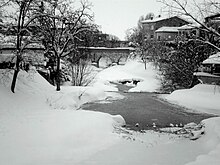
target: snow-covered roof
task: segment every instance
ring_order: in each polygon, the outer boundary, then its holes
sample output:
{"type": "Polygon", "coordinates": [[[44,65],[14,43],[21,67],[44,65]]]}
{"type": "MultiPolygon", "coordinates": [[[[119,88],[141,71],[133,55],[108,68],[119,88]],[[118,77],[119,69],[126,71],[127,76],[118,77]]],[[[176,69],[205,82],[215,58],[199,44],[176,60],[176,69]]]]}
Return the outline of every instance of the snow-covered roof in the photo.
{"type": "Polygon", "coordinates": [[[132,47],[116,47],[112,48],[104,47],[79,47],[84,49],[85,49],[85,48],[93,50],[129,50],[133,51],[136,49],[132,47]]]}
{"type": "Polygon", "coordinates": [[[11,35],[7,36],[6,35],[0,34],[1,42],[0,40],[1,43],[8,42],[16,41],[16,36],[11,35]]]}
{"type": "Polygon", "coordinates": [[[220,13],[216,13],[211,15],[210,15],[206,17],[205,18],[205,19],[210,18],[216,18],[220,17],[220,13]]]}
{"type": "Polygon", "coordinates": [[[203,64],[220,64],[220,52],[219,52],[215,54],[210,56],[209,58],[203,61],[203,64]]]}
{"type": "Polygon", "coordinates": [[[6,61],[5,62],[16,60],[15,59],[14,57],[16,56],[13,54],[0,54],[0,62],[6,61]]]}
{"type": "Polygon", "coordinates": [[[158,29],[155,31],[156,33],[159,32],[173,32],[178,33],[178,27],[169,27],[166,26],[162,27],[158,29]]]}
{"type": "Polygon", "coordinates": [[[163,20],[169,19],[174,17],[178,17],[178,18],[188,22],[190,23],[191,21],[189,20],[191,19],[185,16],[173,16],[171,17],[158,17],[151,19],[142,21],[143,25],[145,23],[152,23],[157,22],[163,20]]]}
{"type": "MultiPolygon", "coordinates": [[[[7,43],[0,43],[0,49],[15,49],[16,47],[15,43],[9,42],[7,43]]],[[[44,49],[44,46],[42,44],[38,43],[32,43],[28,45],[25,47],[28,49],[44,49]]]]}
{"type": "Polygon", "coordinates": [[[159,17],[155,18],[147,20],[142,21],[142,23],[150,23],[157,22],[163,20],[168,19],[168,17],[159,17]]]}
{"type": "Polygon", "coordinates": [[[209,73],[203,72],[196,72],[192,74],[196,76],[210,77],[219,78],[220,76],[214,75],[209,73]]]}
{"type": "Polygon", "coordinates": [[[199,28],[201,26],[197,24],[186,24],[188,25],[184,25],[180,27],[178,27],[178,30],[188,30],[196,28],[199,28]]]}

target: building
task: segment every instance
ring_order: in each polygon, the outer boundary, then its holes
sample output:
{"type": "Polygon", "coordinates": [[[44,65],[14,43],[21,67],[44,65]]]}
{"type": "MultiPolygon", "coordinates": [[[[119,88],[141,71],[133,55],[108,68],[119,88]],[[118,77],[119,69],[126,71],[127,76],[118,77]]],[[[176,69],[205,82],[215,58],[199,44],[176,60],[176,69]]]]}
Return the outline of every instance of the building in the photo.
{"type": "MultiPolygon", "coordinates": [[[[15,65],[16,57],[16,42],[17,38],[16,33],[16,26],[11,26],[10,28],[6,28],[7,26],[6,24],[0,23],[0,67],[1,69],[6,68],[11,68],[15,65]]],[[[27,63],[35,66],[39,66],[43,65],[45,59],[44,57],[44,53],[45,49],[43,45],[39,42],[35,42],[37,43],[31,43],[25,46],[25,48],[23,48],[22,60],[21,65],[27,64],[27,63]]],[[[29,30],[33,33],[37,32],[36,31],[36,26],[29,26],[28,29],[29,30]]],[[[24,35],[27,39],[29,35],[30,35],[28,31],[24,31],[24,35]]],[[[26,45],[23,42],[22,46],[26,45]]]]}
{"type": "Polygon", "coordinates": [[[211,15],[205,18],[205,22],[204,23],[209,27],[211,27],[219,32],[217,33],[220,33],[220,13],[216,13],[218,14],[211,15]]]}
{"type": "Polygon", "coordinates": [[[150,40],[157,40],[158,38],[161,40],[162,38],[169,39],[169,34],[161,34],[164,33],[170,33],[170,39],[172,36],[172,38],[174,37],[173,34],[176,33],[176,36],[178,34],[176,30],[175,27],[180,27],[184,25],[189,24],[190,22],[184,19],[179,17],[180,16],[176,16],[165,18],[164,18],[160,16],[158,17],[153,19],[152,17],[151,19],[142,21],[143,28],[146,35],[145,34],[145,39],[150,40]],[[168,30],[167,26],[168,27],[172,27],[172,30],[168,30]],[[174,33],[174,28],[175,30],[175,32],[174,33]],[[160,37],[158,37],[159,35],[160,37]],[[162,28],[163,27],[165,28],[162,28]],[[160,29],[161,28],[163,29],[160,29]],[[168,37],[165,37],[166,36],[168,37]]]}
{"type": "Polygon", "coordinates": [[[180,36],[184,36],[186,38],[196,38],[201,36],[201,29],[200,31],[201,25],[195,24],[186,24],[188,25],[184,25],[180,27],[178,27],[178,35],[180,36]]]}
{"type": "Polygon", "coordinates": [[[176,37],[177,36],[179,31],[178,32],[178,27],[168,27],[164,26],[160,28],[155,31],[155,37],[157,41],[173,41],[176,37]]]}
{"type": "MultiPolygon", "coordinates": [[[[208,58],[202,62],[201,66],[198,68],[198,72],[194,73],[194,74],[202,83],[211,84],[215,84],[220,85],[220,52],[216,52],[218,53],[212,55],[208,58]]],[[[220,13],[216,13],[218,14],[211,15],[205,18],[204,24],[209,28],[215,29],[219,34],[220,32],[220,13]]],[[[219,43],[219,36],[215,35],[214,34],[209,32],[205,32],[204,35],[206,39],[213,43],[219,43]]]]}
{"type": "MultiPolygon", "coordinates": [[[[205,18],[205,20],[204,24],[208,27],[212,29],[215,29],[219,34],[220,32],[220,13],[216,13],[218,14],[211,15],[205,18]]],[[[205,35],[206,40],[208,40],[213,43],[216,43],[214,44],[219,45],[219,36],[213,33],[207,32],[205,35]]]]}
{"type": "Polygon", "coordinates": [[[207,59],[203,61],[201,66],[198,68],[198,72],[194,73],[194,74],[202,83],[209,84],[216,84],[220,85],[220,52],[217,53],[212,55],[207,59]]]}
{"type": "MultiPolygon", "coordinates": [[[[45,50],[43,46],[39,44],[30,44],[24,49],[23,54],[23,63],[24,65],[28,63],[29,64],[36,66],[40,66],[44,65],[45,62],[44,51],[45,50]]],[[[0,44],[0,69],[8,68],[12,68],[14,66],[16,59],[16,48],[14,44],[6,43],[8,44],[0,44]]]]}
{"type": "Polygon", "coordinates": [[[202,62],[203,67],[208,68],[205,70],[203,70],[211,74],[220,76],[220,52],[217,53],[213,55],[209,56],[210,57],[202,62]]]}

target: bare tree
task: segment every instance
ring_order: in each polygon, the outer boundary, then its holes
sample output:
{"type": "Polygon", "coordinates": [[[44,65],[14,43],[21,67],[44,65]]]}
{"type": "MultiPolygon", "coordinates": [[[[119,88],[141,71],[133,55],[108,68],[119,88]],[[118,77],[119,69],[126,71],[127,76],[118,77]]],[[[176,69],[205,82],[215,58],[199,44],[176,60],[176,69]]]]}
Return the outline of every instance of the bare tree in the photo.
{"type": "Polygon", "coordinates": [[[88,60],[84,59],[78,59],[80,60],[75,63],[76,64],[71,63],[70,66],[72,81],[72,85],[75,86],[88,86],[92,81],[93,79],[94,81],[95,74],[91,72],[93,72],[93,71],[90,65],[89,64],[88,60]]]}
{"type": "Polygon", "coordinates": [[[10,5],[8,4],[12,1],[10,0],[1,0],[0,4],[0,8],[2,8],[8,5],[10,5]]]}
{"type": "Polygon", "coordinates": [[[30,44],[36,41],[29,28],[32,22],[36,19],[37,9],[40,3],[40,1],[36,0],[35,1],[31,0],[14,0],[6,1],[7,0],[3,1],[2,5],[7,6],[7,5],[11,7],[14,11],[13,14],[7,15],[6,18],[7,25],[9,30],[13,30],[13,35],[15,35],[15,39],[11,41],[15,43],[16,51],[16,62],[12,81],[11,86],[11,90],[14,94],[15,90],[16,82],[18,74],[20,70],[20,64],[23,59],[22,57],[24,49],[30,44]]]}
{"type": "Polygon", "coordinates": [[[59,91],[60,89],[60,60],[65,57],[70,56],[74,52],[76,52],[77,42],[81,41],[80,35],[81,33],[90,29],[93,27],[93,16],[90,10],[91,4],[86,1],[81,1],[79,9],[73,9],[73,4],[64,2],[63,0],[55,0],[47,3],[41,11],[45,14],[38,20],[40,23],[40,29],[43,42],[46,48],[46,53],[50,56],[56,58],[56,90],[59,91]]]}
{"type": "Polygon", "coordinates": [[[153,13],[149,13],[145,15],[147,16],[140,16],[139,21],[138,19],[137,27],[133,29],[132,30],[132,31],[127,37],[129,41],[130,41],[136,45],[137,47],[135,54],[136,55],[140,56],[144,65],[144,66],[146,70],[146,65],[148,61],[149,56],[151,56],[151,54],[149,50],[152,46],[153,43],[154,45],[154,41],[149,41],[146,39],[147,33],[144,29],[142,21],[151,19],[155,16],[154,15],[153,13]]]}
{"type": "Polygon", "coordinates": [[[73,45],[75,45],[75,50],[77,50],[73,52],[69,55],[67,57],[68,64],[71,77],[72,85],[75,86],[87,86],[93,80],[95,76],[92,68],[90,64],[89,66],[89,62],[91,59],[90,52],[88,48],[89,47],[94,44],[98,44],[93,42],[98,40],[94,40],[94,38],[97,33],[96,25],[95,27],[94,25],[94,29],[90,29],[81,33],[80,36],[79,36],[82,41],[81,42],[77,42],[73,45]]]}

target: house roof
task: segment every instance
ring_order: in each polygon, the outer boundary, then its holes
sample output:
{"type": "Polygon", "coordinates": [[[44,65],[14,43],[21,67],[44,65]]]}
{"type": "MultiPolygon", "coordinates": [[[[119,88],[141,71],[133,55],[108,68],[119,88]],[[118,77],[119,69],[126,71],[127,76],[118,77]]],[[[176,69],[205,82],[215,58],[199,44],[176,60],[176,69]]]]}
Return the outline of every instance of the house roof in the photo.
{"type": "Polygon", "coordinates": [[[169,18],[165,17],[158,17],[156,18],[150,19],[142,21],[142,23],[151,23],[156,22],[167,19],[169,18]]]}
{"type": "Polygon", "coordinates": [[[189,23],[191,22],[187,19],[189,18],[185,18],[184,16],[184,18],[181,16],[173,16],[171,17],[158,17],[151,19],[142,21],[143,24],[148,23],[153,23],[158,22],[164,20],[165,20],[176,17],[185,21],[189,23]]]}
{"type": "Polygon", "coordinates": [[[206,19],[211,18],[211,19],[220,17],[220,13],[215,13],[217,14],[210,15],[204,18],[206,19]]]}
{"type": "Polygon", "coordinates": [[[220,52],[217,53],[213,55],[209,56],[209,58],[203,61],[202,64],[220,64],[220,52]]]}
{"type": "MultiPolygon", "coordinates": [[[[0,50],[8,50],[8,49],[12,50],[16,49],[16,47],[14,43],[7,43],[1,44],[0,42],[0,50]]],[[[35,43],[33,43],[28,45],[24,48],[27,49],[40,50],[44,50],[45,49],[43,45],[35,43]]]]}
{"type": "MultiPolygon", "coordinates": [[[[0,49],[15,49],[16,47],[16,36],[11,35],[7,36],[4,35],[0,33],[0,49]]],[[[40,42],[38,43],[31,43],[26,46],[27,49],[44,49],[44,47],[40,42]]]]}
{"type": "Polygon", "coordinates": [[[193,73],[193,75],[198,76],[208,77],[212,77],[219,78],[220,76],[215,75],[205,72],[197,72],[193,73]]]}
{"type": "Polygon", "coordinates": [[[155,31],[156,33],[161,32],[169,32],[178,33],[178,27],[170,27],[164,26],[160,28],[155,31]]]}
{"type": "Polygon", "coordinates": [[[10,61],[15,62],[14,59],[15,61],[15,55],[11,53],[12,54],[0,54],[0,62],[6,61],[4,62],[6,62],[10,61]]]}
{"type": "Polygon", "coordinates": [[[188,25],[184,25],[180,27],[178,27],[178,30],[188,30],[196,28],[199,28],[201,26],[198,24],[186,24],[188,25]]]}

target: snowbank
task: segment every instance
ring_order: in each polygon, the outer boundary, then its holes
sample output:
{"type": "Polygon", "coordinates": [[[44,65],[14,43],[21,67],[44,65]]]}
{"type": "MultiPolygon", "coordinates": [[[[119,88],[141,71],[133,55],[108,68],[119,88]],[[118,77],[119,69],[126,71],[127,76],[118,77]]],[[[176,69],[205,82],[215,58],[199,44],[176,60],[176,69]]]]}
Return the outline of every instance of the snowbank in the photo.
{"type": "MultiPolygon", "coordinates": [[[[219,144],[219,137],[214,134],[208,131],[209,135],[202,136],[200,139],[193,141],[186,138],[175,136],[177,135],[170,134],[156,133],[151,131],[147,131],[147,132],[143,134],[136,132],[130,132],[130,134],[121,134],[121,136],[125,138],[121,140],[119,144],[118,143],[109,147],[108,149],[101,151],[90,157],[90,158],[79,163],[81,165],[88,165],[92,164],[97,165],[132,165],[136,164],[140,165],[144,164],[157,165],[184,165],[190,162],[195,162],[196,158],[202,155],[206,155],[216,149],[214,145],[219,144]]],[[[213,165],[219,164],[217,160],[211,160],[210,162],[214,162],[213,165]]],[[[208,130],[212,128],[211,124],[208,130]]],[[[197,163],[196,165],[201,165],[197,163]]],[[[211,155],[209,158],[211,159],[211,155]]],[[[210,164],[212,163],[205,163],[210,164]]]]}
{"type": "Polygon", "coordinates": [[[106,69],[105,69],[99,73],[98,72],[97,78],[99,82],[99,78],[101,80],[106,80],[110,82],[118,82],[118,81],[126,79],[127,80],[132,79],[134,78],[134,74],[133,76],[132,74],[127,72],[125,68],[125,66],[118,65],[110,67],[106,69]]]}
{"type": "Polygon", "coordinates": [[[220,163],[220,157],[219,159],[220,151],[220,118],[218,117],[219,118],[214,118],[205,120],[203,121],[205,124],[206,135],[205,139],[206,139],[202,145],[207,148],[211,151],[206,154],[199,155],[196,159],[196,160],[186,164],[187,165],[219,165],[220,163]]]}
{"type": "Polygon", "coordinates": [[[215,53],[217,54],[212,55],[207,59],[203,61],[203,64],[220,64],[220,52],[215,53]]]}
{"type": "Polygon", "coordinates": [[[55,87],[52,86],[33,69],[29,73],[22,71],[19,72],[16,89],[16,93],[13,94],[10,90],[10,86],[12,75],[12,71],[8,70],[0,70],[0,147],[0,164],[11,165],[30,164],[34,165],[47,164],[59,165],[62,164],[74,164],[83,160],[97,152],[106,148],[118,142],[119,137],[114,134],[115,127],[119,127],[125,124],[125,122],[121,116],[113,116],[108,114],[89,111],[76,110],[82,103],[99,99],[105,99],[107,96],[102,88],[86,87],[63,87],[60,92],[55,91],[55,87]]]}
{"type": "Polygon", "coordinates": [[[204,112],[209,113],[220,115],[220,102],[219,104],[220,96],[220,87],[216,85],[200,84],[199,84],[194,87],[190,89],[186,89],[180,90],[175,91],[166,97],[167,100],[180,105],[184,106],[188,108],[194,109],[200,112],[204,112]]]}
{"type": "Polygon", "coordinates": [[[154,79],[145,79],[143,82],[139,82],[136,87],[130,89],[129,92],[154,92],[158,90],[159,89],[158,80],[154,79]]]}
{"type": "Polygon", "coordinates": [[[0,152],[0,164],[14,165],[25,164],[31,164],[35,165],[46,164],[60,165],[69,162],[75,163],[84,159],[90,155],[95,153],[100,150],[104,149],[117,142],[117,138],[113,133],[113,123],[117,124],[117,122],[113,122],[112,117],[107,114],[79,111],[75,111],[61,112],[63,111],[48,112],[45,110],[47,112],[27,113],[21,115],[15,112],[11,112],[7,116],[1,114],[1,125],[0,142],[1,149],[0,152]]]}
{"type": "Polygon", "coordinates": [[[157,73],[151,63],[147,63],[146,67],[146,71],[143,63],[137,60],[129,60],[125,65],[121,66],[122,65],[113,66],[104,70],[97,74],[96,81],[106,81],[113,82],[128,81],[138,80],[142,81],[140,82],[133,88],[128,91],[130,92],[153,92],[157,90],[160,86],[160,82],[157,78],[157,73]]]}
{"type": "MultiPolygon", "coordinates": [[[[28,73],[24,71],[20,71],[19,74],[15,91],[17,92],[12,97],[21,97],[21,102],[17,104],[24,103],[27,104],[27,102],[22,100],[23,97],[26,97],[30,99],[33,97],[38,99],[39,102],[46,102],[51,108],[56,109],[63,109],[74,110],[81,106],[82,104],[87,102],[106,99],[109,96],[104,92],[111,86],[108,86],[103,83],[89,87],[62,86],[59,92],[55,91],[55,87],[51,85],[41,76],[37,72],[33,67],[28,73]]],[[[7,90],[10,95],[10,86],[13,73],[11,70],[0,70],[0,74],[1,86],[2,90],[7,90]]],[[[6,96],[4,100],[9,100],[6,96]]]]}
{"type": "Polygon", "coordinates": [[[107,97],[107,95],[102,88],[94,87],[87,87],[69,86],[63,86],[61,91],[55,93],[57,94],[48,96],[47,101],[50,106],[54,109],[64,109],[74,110],[79,108],[82,104],[93,101],[101,100],[105,100],[107,97]]]}
{"type": "Polygon", "coordinates": [[[126,124],[125,120],[124,119],[121,115],[116,115],[114,116],[113,117],[114,121],[118,124],[117,125],[121,126],[125,126],[126,124]]]}
{"type": "MultiPolygon", "coordinates": [[[[167,100],[174,103],[196,110],[199,112],[214,113],[212,114],[220,115],[220,102],[219,104],[220,96],[220,87],[216,85],[200,84],[199,84],[194,87],[190,89],[179,90],[175,91],[166,97],[167,100]]],[[[205,165],[209,164],[216,165],[220,164],[220,157],[219,159],[220,151],[220,117],[216,117],[218,118],[212,118],[204,120],[203,122],[205,126],[205,136],[201,139],[203,139],[203,141],[200,145],[204,147],[202,148],[206,148],[210,151],[205,154],[201,154],[196,157],[196,160],[186,164],[187,165],[205,165]]]]}

